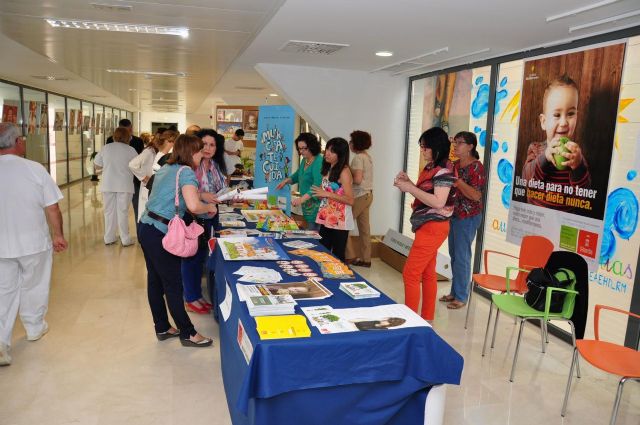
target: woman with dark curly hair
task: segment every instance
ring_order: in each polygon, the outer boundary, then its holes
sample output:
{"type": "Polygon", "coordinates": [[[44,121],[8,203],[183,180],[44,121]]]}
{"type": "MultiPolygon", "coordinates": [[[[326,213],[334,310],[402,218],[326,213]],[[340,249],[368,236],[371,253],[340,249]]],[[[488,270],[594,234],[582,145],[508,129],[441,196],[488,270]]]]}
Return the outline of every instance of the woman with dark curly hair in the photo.
{"type": "Polygon", "coordinates": [[[450,150],[450,143],[447,133],[439,127],[433,127],[422,134],[419,140],[420,149],[426,164],[415,185],[409,178],[405,172],[401,172],[396,176],[394,184],[403,192],[413,195],[415,199],[412,205],[413,210],[410,220],[415,238],[403,271],[403,277],[405,288],[405,304],[417,313],[422,291],[422,305],[420,314],[426,320],[434,320],[437,286],[436,264],[437,252],[449,233],[449,221],[453,213],[453,200],[448,196],[456,178],[447,166],[450,150]]]}
{"type": "Polygon", "coordinates": [[[312,191],[313,195],[321,199],[320,205],[316,219],[316,223],[321,224],[320,231],[322,245],[332,252],[341,261],[345,261],[345,250],[349,232],[354,228],[353,217],[351,209],[353,204],[352,175],[348,165],[349,161],[349,147],[346,140],[338,137],[330,139],[326,145],[324,159],[321,172],[322,176],[322,182],[321,187],[313,186],[312,191]]]}
{"type": "MultiPolygon", "coordinates": [[[[200,200],[207,204],[218,204],[216,193],[227,186],[226,169],[224,158],[224,141],[217,138],[218,133],[212,129],[201,129],[195,134],[203,141],[202,159],[195,172],[199,184],[198,189],[200,200]]],[[[203,298],[201,285],[204,263],[208,253],[208,245],[201,242],[197,252],[193,257],[183,258],[181,267],[185,300],[187,310],[197,313],[208,314],[213,306],[203,298]]],[[[201,241],[207,241],[219,226],[219,220],[218,215],[201,214],[196,216],[196,220],[204,229],[204,233],[201,237],[201,241]]]]}
{"type": "Polygon", "coordinates": [[[358,243],[360,254],[360,258],[355,258],[355,249],[350,238],[347,244],[346,258],[351,259],[350,263],[355,266],[371,267],[371,238],[370,233],[369,210],[373,200],[373,167],[372,160],[367,151],[371,146],[371,135],[366,132],[357,130],[351,133],[349,146],[353,155],[351,161],[350,167],[353,177],[353,192],[354,196],[353,215],[354,220],[358,228],[358,243]]]}

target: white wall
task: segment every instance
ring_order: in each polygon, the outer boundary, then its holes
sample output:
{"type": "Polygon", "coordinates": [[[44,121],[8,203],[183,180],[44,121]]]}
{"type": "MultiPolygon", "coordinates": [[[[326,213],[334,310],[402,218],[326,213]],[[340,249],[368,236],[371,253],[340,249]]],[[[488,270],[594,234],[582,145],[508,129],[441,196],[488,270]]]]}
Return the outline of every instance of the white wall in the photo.
{"type": "Polygon", "coordinates": [[[151,123],[153,122],[178,123],[178,129],[180,132],[184,132],[187,126],[186,114],[182,113],[169,113],[147,112],[140,112],[140,128],[135,130],[139,133],[142,132],[151,132],[151,123]]]}
{"type": "Polygon", "coordinates": [[[322,134],[328,138],[340,136],[348,140],[351,132],[356,129],[367,131],[372,135],[373,144],[370,150],[374,164],[374,201],[371,211],[371,220],[372,234],[382,235],[390,228],[397,230],[399,226],[401,198],[400,193],[393,185],[394,176],[401,170],[403,165],[406,111],[408,88],[408,80],[381,73],[372,74],[368,72],[262,63],[256,65],[256,69],[261,75],[296,111],[300,115],[308,121],[322,134]]]}
{"type": "Polygon", "coordinates": [[[187,126],[195,124],[203,128],[215,128],[215,120],[213,120],[211,114],[186,114],[186,124],[187,126]]]}

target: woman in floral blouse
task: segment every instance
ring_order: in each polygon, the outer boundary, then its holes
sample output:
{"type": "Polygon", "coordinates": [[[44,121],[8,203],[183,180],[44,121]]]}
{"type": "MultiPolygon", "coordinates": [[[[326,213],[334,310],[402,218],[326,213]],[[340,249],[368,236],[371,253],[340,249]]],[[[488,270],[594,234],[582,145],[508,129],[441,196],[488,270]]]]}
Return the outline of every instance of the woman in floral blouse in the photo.
{"type": "Polygon", "coordinates": [[[477,140],[474,133],[463,131],[455,135],[452,143],[458,160],[453,163],[453,172],[457,178],[455,182],[454,213],[450,223],[450,231],[448,237],[448,246],[453,275],[450,294],[441,297],[440,301],[448,303],[446,308],[453,309],[459,309],[466,304],[469,293],[471,269],[471,245],[475,237],[482,218],[482,193],[485,183],[485,172],[477,151],[477,140]]]}
{"type": "Polygon", "coordinates": [[[349,166],[349,144],[345,139],[338,137],[331,139],[327,142],[321,171],[322,179],[321,187],[312,186],[312,194],[321,200],[316,220],[320,227],[321,244],[329,250],[341,261],[345,261],[345,252],[349,231],[354,229],[354,222],[352,212],[352,206],[354,202],[352,185],[353,179],[349,166]]]}

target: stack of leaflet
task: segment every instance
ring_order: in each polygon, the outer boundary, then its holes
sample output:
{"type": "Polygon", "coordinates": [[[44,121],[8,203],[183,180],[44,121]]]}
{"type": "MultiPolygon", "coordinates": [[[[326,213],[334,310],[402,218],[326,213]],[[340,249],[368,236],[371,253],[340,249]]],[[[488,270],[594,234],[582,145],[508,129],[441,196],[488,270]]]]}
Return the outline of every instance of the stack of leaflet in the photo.
{"type": "Polygon", "coordinates": [[[294,314],[296,302],[291,295],[264,295],[262,296],[249,296],[246,300],[246,302],[249,313],[252,317],[259,316],[284,315],[294,314]]]}
{"type": "Polygon", "coordinates": [[[358,299],[375,298],[380,297],[380,292],[376,290],[370,286],[365,282],[361,281],[362,282],[340,282],[339,289],[354,299],[358,299]]]}
{"type": "Polygon", "coordinates": [[[246,285],[236,284],[239,301],[246,302],[250,316],[259,316],[280,315],[293,314],[295,309],[296,302],[292,296],[288,294],[278,295],[265,290],[261,291],[259,286],[253,285],[246,285]]]}
{"type": "Polygon", "coordinates": [[[239,275],[238,282],[263,283],[267,283],[280,282],[282,278],[281,274],[277,271],[273,269],[262,267],[246,266],[242,266],[232,274],[239,275]]]}

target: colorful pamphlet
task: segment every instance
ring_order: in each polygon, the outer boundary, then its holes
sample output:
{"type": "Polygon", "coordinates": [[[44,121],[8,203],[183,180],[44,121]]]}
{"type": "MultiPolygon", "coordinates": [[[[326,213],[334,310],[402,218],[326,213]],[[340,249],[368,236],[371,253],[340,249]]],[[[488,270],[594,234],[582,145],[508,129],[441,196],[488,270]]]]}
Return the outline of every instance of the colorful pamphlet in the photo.
{"type": "Polygon", "coordinates": [[[218,245],[225,260],[230,261],[261,260],[285,260],[289,259],[287,253],[277,244],[273,238],[253,237],[247,237],[243,238],[219,238],[218,245]]]}
{"type": "Polygon", "coordinates": [[[284,315],[282,316],[256,317],[257,330],[261,339],[274,339],[293,338],[308,337],[311,335],[311,331],[304,316],[298,315],[284,315]]]}
{"type": "Polygon", "coordinates": [[[236,287],[240,300],[243,301],[253,296],[285,295],[289,295],[297,301],[326,299],[334,294],[314,278],[310,278],[304,281],[298,282],[275,283],[252,285],[237,284],[236,287]]]}
{"type": "Polygon", "coordinates": [[[327,252],[313,250],[311,249],[304,248],[300,249],[292,250],[288,253],[299,256],[305,256],[311,258],[319,264],[323,277],[331,279],[347,279],[354,278],[354,273],[350,268],[327,252]]]}
{"type": "Polygon", "coordinates": [[[289,218],[281,210],[278,209],[274,210],[241,210],[242,216],[249,222],[258,222],[262,220],[265,220],[267,216],[278,217],[284,219],[289,218]]]}

